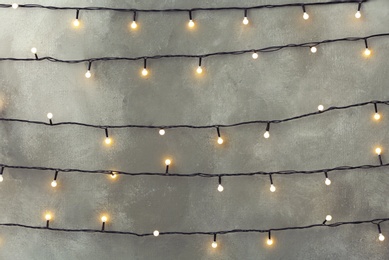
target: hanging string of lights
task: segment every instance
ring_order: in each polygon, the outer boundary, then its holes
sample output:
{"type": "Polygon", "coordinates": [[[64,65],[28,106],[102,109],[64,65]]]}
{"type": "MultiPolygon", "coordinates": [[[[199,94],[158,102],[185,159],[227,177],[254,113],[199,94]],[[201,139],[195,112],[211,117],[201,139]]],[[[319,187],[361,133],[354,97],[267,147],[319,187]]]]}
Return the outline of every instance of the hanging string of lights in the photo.
{"type": "Polygon", "coordinates": [[[212,238],[211,247],[216,248],[218,247],[217,236],[230,234],[243,233],[263,233],[267,234],[266,243],[269,247],[274,244],[274,233],[277,232],[293,230],[303,230],[315,228],[325,228],[323,227],[333,228],[348,225],[353,225],[370,224],[376,226],[378,230],[378,240],[382,242],[386,239],[382,232],[381,228],[381,224],[389,221],[389,218],[379,218],[370,220],[339,222],[330,224],[327,223],[332,220],[332,215],[327,215],[323,223],[304,226],[295,226],[279,228],[263,229],[237,229],[217,231],[201,231],[187,232],[171,231],[163,232],[156,230],[146,233],[139,233],[128,231],[115,231],[106,229],[106,225],[108,221],[108,216],[104,214],[101,218],[102,225],[100,229],[80,229],[60,228],[50,227],[50,222],[53,218],[51,213],[46,213],[45,218],[46,222],[46,226],[34,226],[15,223],[0,223],[0,226],[7,227],[16,227],[37,230],[45,230],[61,232],[88,233],[99,233],[112,234],[129,235],[139,237],[147,237],[152,236],[156,237],[168,235],[186,235],[184,236],[201,235],[209,236],[212,238]]]}
{"type": "Polygon", "coordinates": [[[204,69],[203,62],[204,59],[216,56],[239,55],[250,53],[253,59],[258,59],[258,53],[264,53],[280,51],[286,48],[309,48],[312,53],[316,53],[320,45],[339,42],[354,42],[363,41],[364,45],[363,56],[369,57],[372,52],[368,45],[368,40],[373,38],[388,37],[389,33],[382,33],[380,34],[375,34],[363,37],[350,37],[334,39],[329,39],[321,41],[306,42],[297,44],[293,43],[279,46],[271,46],[258,49],[250,49],[233,51],[223,52],[217,52],[202,54],[173,54],[149,56],[127,57],[103,57],[84,59],[76,59],[70,60],[57,58],[48,56],[44,57],[39,57],[37,48],[33,47],[30,51],[34,54],[34,58],[14,58],[12,57],[0,58],[0,61],[22,61],[26,62],[37,61],[46,61],[71,64],[86,63],[87,65],[87,70],[85,74],[85,78],[91,78],[92,74],[91,70],[93,62],[118,61],[134,61],[143,60],[143,66],[141,70],[141,74],[144,78],[149,75],[149,71],[147,68],[147,60],[163,59],[168,58],[181,58],[198,59],[199,63],[195,73],[199,74],[203,73],[204,69]]]}

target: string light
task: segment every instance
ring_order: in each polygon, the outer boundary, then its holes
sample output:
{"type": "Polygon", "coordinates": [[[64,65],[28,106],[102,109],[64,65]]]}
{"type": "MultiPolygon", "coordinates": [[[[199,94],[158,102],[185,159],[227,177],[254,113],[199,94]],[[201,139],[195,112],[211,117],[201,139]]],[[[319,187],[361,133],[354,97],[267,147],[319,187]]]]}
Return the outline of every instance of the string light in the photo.
{"type": "Polygon", "coordinates": [[[268,234],[267,245],[271,246],[273,243],[273,241],[271,237],[271,232],[269,229],[268,234]]]}
{"type": "Polygon", "coordinates": [[[316,53],[317,52],[317,48],[314,46],[312,46],[311,48],[310,46],[310,50],[312,53],[316,53]]]}
{"type": "Polygon", "coordinates": [[[304,20],[308,20],[309,18],[309,16],[307,12],[306,13],[305,5],[302,5],[303,13],[303,18],[304,20]]]}
{"type": "Polygon", "coordinates": [[[137,27],[136,18],[136,13],[134,10],[133,16],[133,20],[131,24],[131,28],[134,29],[138,28],[137,27]]]}
{"type": "Polygon", "coordinates": [[[248,10],[244,10],[244,15],[243,24],[245,25],[249,24],[249,21],[247,17],[248,10]]]}
{"type": "Polygon", "coordinates": [[[170,163],[171,165],[171,160],[170,159],[166,159],[165,161],[166,169],[165,173],[167,174],[169,169],[170,163]]]}
{"type": "Polygon", "coordinates": [[[221,137],[220,131],[219,127],[216,127],[218,137],[217,142],[217,143],[221,145],[221,143],[222,145],[224,141],[221,137]]]}
{"type": "Polygon", "coordinates": [[[50,221],[52,218],[51,214],[49,213],[48,212],[45,216],[46,222],[46,228],[49,228],[50,221]]]}
{"type": "Polygon", "coordinates": [[[264,136],[264,138],[268,139],[270,136],[270,131],[269,133],[270,128],[270,124],[268,121],[265,132],[263,136],[264,136]]]}
{"type": "Polygon", "coordinates": [[[115,172],[111,172],[111,178],[114,179],[117,177],[117,173],[115,172]]]}
{"type": "Polygon", "coordinates": [[[217,245],[216,238],[217,234],[214,234],[214,239],[211,245],[213,249],[214,247],[214,249],[217,248],[218,244],[217,245]]]}
{"type": "Polygon", "coordinates": [[[159,236],[159,231],[157,230],[156,229],[153,233],[154,236],[157,237],[159,236]]]}
{"type": "Polygon", "coordinates": [[[88,78],[92,77],[91,76],[91,72],[90,71],[92,63],[93,62],[89,62],[88,64],[88,68],[86,74],[85,72],[85,77],[88,78]]]}
{"type": "Polygon", "coordinates": [[[35,47],[31,48],[31,51],[34,55],[36,60],[38,60],[39,59],[37,53],[37,49],[38,48],[35,47]]]}
{"type": "Polygon", "coordinates": [[[58,175],[58,171],[55,171],[55,174],[54,179],[51,183],[51,185],[54,189],[57,185],[57,180],[56,182],[58,175]]]}
{"type": "Polygon", "coordinates": [[[147,64],[147,59],[144,59],[144,67],[142,71],[142,76],[147,76],[148,75],[147,64]]]}
{"type": "Polygon", "coordinates": [[[257,59],[258,57],[258,55],[256,51],[254,51],[252,55],[253,60],[254,59],[257,59]]]}
{"type": "Polygon", "coordinates": [[[198,74],[201,74],[203,70],[201,66],[202,59],[200,56],[199,60],[199,64],[198,67],[196,71],[198,74]]]}
{"type": "Polygon", "coordinates": [[[379,241],[383,242],[385,240],[385,236],[382,234],[380,224],[377,224],[379,235],[379,241]]]}
{"type": "Polygon", "coordinates": [[[192,18],[192,13],[193,12],[189,11],[189,20],[188,25],[191,29],[192,28],[196,25],[195,24],[192,18]]]}
{"type": "Polygon", "coordinates": [[[377,154],[379,159],[380,165],[383,165],[382,156],[381,158],[381,153],[382,151],[380,147],[377,147],[375,150],[376,154],[377,154]]]}
{"type": "Polygon", "coordinates": [[[323,225],[327,224],[325,223],[331,221],[332,220],[332,216],[331,215],[327,215],[324,221],[323,220],[323,225]]]}
{"type": "Polygon", "coordinates": [[[52,125],[52,121],[53,115],[52,113],[49,113],[48,112],[47,117],[49,120],[50,125],[52,125]]]}
{"type": "Polygon", "coordinates": [[[112,143],[112,139],[109,137],[108,128],[105,128],[105,135],[106,137],[104,141],[106,145],[110,145],[112,143]]]}
{"type": "Polygon", "coordinates": [[[217,188],[219,192],[221,192],[225,189],[224,188],[221,184],[221,176],[219,176],[219,183],[218,188],[217,188]]]}
{"type": "Polygon", "coordinates": [[[164,129],[160,129],[159,132],[159,133],[161,136],[165,135],[165,130],[164,129]]]}
{"type": "Polygon", "coordinates": [[[359,19],[360,17],[361,19],[361,11],[360,13],[361,5],[363,3],[359,3],[358,5],[358,9],[356,13],[355,14],[355,18],[359,19]]]}
{"type": "Polygon", "coordinates": [[[4,177],[3,179],[3,177],[4,167],[1,167],[0,170],[0,182],[3,182],[4,177]]]}
{"type": "Polygon", "coordinates": [[[378,121],[381,117],[381,116],[378,112],[377,103],[374,103],[375,114],[374,115],[374,119],[378,121]]]}
{"type": "Polygon", "coordinates": [[[364,52],[365,56],[370,56],[371,52],[369,48],[368,47],[367,39],[364,40],[365,44],[365,51],[364,52]]]}
{"type": "Polygon", "coordinates": [[[269,174],[270,181],[271,185],[270,186],[270,190],[271,192],[275,192],[276,190],[276,188],[273,183],[272,174],[269,174]]]}
{"type": "Polygon", "coordinates": [[[20,6],[16,3],[13,3],[12,6],[13,9],[16,9],[20,6]]]}
{"type": "Polygon", "coordinates": [[[81,10],[77,10],[76,13],[76,18],[73,22],[73,25],[76,27],[78,27],[80,24],[78,17],[79,19],[79,11],[81,10]]]}
{"type": "Polygon", "coordinates": [[[103,215],[101,218],[102,224],[102,229],[100,230],[104,231],[105,229],[105,223],[106,223],[108,219],[107,216],[103,215]]]}
{"type": "Polygon", "coordinates": [[[331,183],[331,181],[328,177],[328,173],[326,172],[324,172],[326,179],[325,178],[325,183],[328,187],[331,183]]]}

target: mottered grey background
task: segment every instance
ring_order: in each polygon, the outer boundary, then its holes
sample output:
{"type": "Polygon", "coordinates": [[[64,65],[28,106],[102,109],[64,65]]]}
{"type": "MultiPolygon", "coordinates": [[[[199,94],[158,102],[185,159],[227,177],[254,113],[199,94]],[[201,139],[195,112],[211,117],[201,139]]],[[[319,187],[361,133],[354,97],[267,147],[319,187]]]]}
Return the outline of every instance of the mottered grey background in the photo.
{"type": "MultiPolygon", "coordinates": [[[[254,61],[250,54],[235,56],[221,56],[203,59],[203,75],[195,75],[198,59],[162,59],[148,61],[149,77],[140,77],[143,61],[93,62],[91,79],[84,78],[87,64],[68,64],[47,62],[0,62],[0,117],[47,121],[46,114],[52,111],[55,122],[70,121],[98,124],[144,124],[148,125],[189,124],[222,124],[261,119],[279,119],[315,111],[318,105],[339,106],[373,100],[388,100],[388,38],[377,38],[368,42],[373,54],[368,59],[363,56],[363,41],[322,45],[314,55],[306,48],[286,49],[278,52],[262,54],[254,61]]],[[[55,172],[5,169],[0,189],[0,221],[45,226],[44,213],[48,210],[53,213],[52,227],[99,229],[101,213],[109,214],[107,229],[147,233],[157,229],[161,231],[209,231],[258,228],[263,229],[321,223],[327,214],[331,214],[335,222],[389,217],[388,189],[389,179],[387,169],[382,169],[334,172],[330,174],[332,186],[325,186],[323,174],[283,176],[273,176],[277,191],[270,193],[268,176],[223,178],[224,193],[217,192],[217,178],[119,177],[114,181],[107,176],[98,174],[59,173],[57,189],[50,187],[55,172]]],[[[263,139],[265,124],[221,129],[225,144],[217,146],[215,129],[192,130],[188,129],[168,130],[162,138],[157,130],[137,129],[112,130],[113,146],[105,147],[103,130],[72,126],[52,127],[4,122],[0,124],[0,162],[4,164],[48,167],[163,172],[166,157],[172,158],[171,173],[205,172],[210,173],[319,169],[347,165],[378,164],[374,149],[379,144],[383,149],[383,160],[387,162],[389,113],[388,106],[378,106],[383,118],[378,123],[372,119],[373,105],[342,111],[335,111],[312,117],[272,126],[270,139],[263,139]]],[[[301,7],[249,11],[249,26],[242,26],[243,11],[194,12],[195,29],[188,30],[188,13],[138,13],[138,30],[129,29],[133,14],[107,11],[80,11],[81,26],[76,30],[71,24],[76,12],[33,9],[0,9],[1,38],[0,57],[33,57],[29,49],[36,46],[39,56],[52,56],[63,59],[79,59],[108,56],[136,56],[166,54],[195,54],[246,49],[388,32],[389,2],[385,0],[372,0],[362,6],[362,19],[355,19],[357,4],[308,7],[309,21],[303,20],[301,7]]],[[[375,225],[360,225],[279,232],[274,233],[274,246],[266,247],[266,234],[234,234],[218,236],[218,249],[211,249],[212,236],[166,236],[141,238],[123,235],[54,232],[0,227],[0,259],[385,259],[389,257],[388,241],[379,242],[375,225]]],[[[295,2],[293,0],[243,1],[117,1],[41,0],[33,3],[62,6],[98,6],[132,8],[178,8],[244,6],[295,2]]],[[[382,224],[383,233],[389,238],[389,224],[382,224]]]]}

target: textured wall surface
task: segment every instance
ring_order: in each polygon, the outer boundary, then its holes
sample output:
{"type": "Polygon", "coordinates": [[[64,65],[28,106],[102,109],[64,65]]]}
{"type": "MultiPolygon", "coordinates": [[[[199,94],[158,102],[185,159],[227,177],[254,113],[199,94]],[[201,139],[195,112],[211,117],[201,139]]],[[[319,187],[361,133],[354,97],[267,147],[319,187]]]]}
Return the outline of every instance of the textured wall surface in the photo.
{"type": "MultiPolygon", "coordinates": [[[[146,79],[139,76],[143,62],[98,62],[92,65],[92,78],[85,79],[86,64],[68,64],[43,62],[0,62],[0,117],[17,118],[46,121],[46,113],[53,112],[55,121],[74,121],[98,124],[219,124],[261,119],[278,119],[315,111],[318,105],[338,106],[373,100],[388,100],[388,75],[389,37],[368,41],[373,53],[367,60],[362,54],[364,42],[339,43],[320,46],[316,54],[310,53],[309,49],[290,49],[261,55],[256,61],[248,55],[209,58],[203,61],[204,71],[202,77],[196,76],[197,59],[168,59],[149,61],[148,66],[150,74],[146,79]]],[[[277,192],[270,193],[268,176],[223,178],[224,192],[217,192],[217,179],[199,178],[133,177],[120,176],[114,181],[105,175],[93,174],[60,173],[56,190],[50,187],[54,172],[6,169],[0,188],[0,221],[44,226],[44,212],[49,209],[54,215],[52,227],[81,228],[100,228],[101,213],[109,214],[107,229],[139,232],[166,231],[213,231],[240,228],[272,228],[320,223],[330,213],[335,222],[389,217],[388,169],[349,171],[331,173],[332,186],[325,186],[323,174],[310,175],[274,176],[277,192]]],[[[183,129],[169,130],[163,138],[154,130],[130,129],[112,130],[113,145],[107,148],[103,143],[105,131],[74,126],[50,127],[0,122],[0,162],[12,165],[40,166],[69,168],[164,172],[164,158],[173,158],[171,172],[180,173],[201,172],[224,173],[297,169],[308,170],[347,165],[378,164],[374,149],[378,144],[384,148],[383,159],[389,161],[385,151],[389,151],[389,107],[379,106],[383,119],[378,123],[372,120],[373,106],[335,112],[272,126],[270,139],[263,139],[264,124],[221,130],[226,143],[219,147],[216,142],[216,131],[212,129],[198,130],[183,129]]],[[[194,54],[264,47],[268,46],[388,32],[389,14],[389,0],[373,0],[363,5],[361,20],[354,19],[357,4],[309,7],[309,21],[303,21],[301,8],[289,8],[249,11],[250,25],[242,26],[243,12],[195,12],[196,29],[187,30],[187,14],[140,13],[138,17],[139,28],[134,33],[129,27],[133,15],[117,12],[80,12],[81,28],[75,29],[70,26],[76,12],[42,10],[0,9],[1,38],[0,57],[32,57],[30,49],[35,46],[40,56],[52,56],[65,59],[77,59],[106,56],[135,56],[165,54],[194,54]]],[[[389,224],[383,224],[382,228],[388,239],[380,244],[375,225],[346,226],[274,233],[275,244],[270,248],[265,245],[266,234],[235,234],[218,236],[219,247],[215,250],[211,248],[212,236],[166,236],[141,238],[122,235],[67,233],[0,227],[0,259],[320,259],[388,259],[389,224]]],[[[41,0],[34,3],[64,6],[97,6],[147,8],[181,8],[268,4],[295,2],[291,0],[243,1],[151,1],[65,0],[57,1],[41,0]]]]}

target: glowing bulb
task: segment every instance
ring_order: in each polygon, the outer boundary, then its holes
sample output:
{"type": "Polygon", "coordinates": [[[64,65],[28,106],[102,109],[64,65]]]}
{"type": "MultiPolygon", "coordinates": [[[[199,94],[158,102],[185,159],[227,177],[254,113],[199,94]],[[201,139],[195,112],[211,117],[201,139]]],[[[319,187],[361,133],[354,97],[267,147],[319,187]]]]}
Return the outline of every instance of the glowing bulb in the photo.
{"type": "Polygon", "coordinates": [[[102,222],[106,222],[107,221],[107,217],[106,216],[102,216],[101,219],[102,222]]]}
{"type": "Polygon", "coordinates": [[[167,166],[171,164],[171,160],[169,159],[167,159],[166,158],[165,163],[167,166]]]}
{"type": "Polygon", "coordinates": [[[311,47],[310,49],[312,53],[316,53],[317,52],[317,48],[315,47],[311,47]]]}
{"type": "Polygon", "coordinates": [[[303,18],[304,20],[308,20],[309,19],[309,15],[305,12],[304,11],[303,18]]]}
{"type": "Polygon", "coordinates": [[[374,118],[375,120],[379,120],[380,118],[381,117],[379,113],[375,113],[374,116],[374,118]]]}
{"type": "Polygon", "coordinates": [[[379,148],[379,147],[375,149],[375,152],[378,154],[376,155],[380,155],[382,151],[381,148],[379,148]]]}
{"type": "Polygon", "coordinates": [[[371,52],[369,49],[370,48],[366,48],[364,52],[364,53],[366,56],[370,56],[371,52]]]}
{"type": "Polygon", "coordinates": [[[246,17],[244,17],[243,22],[244,25],[247,25],[249,22],[248,18],[246,17]]]}
{"type": "Polygon", "coordinates": [[[51,220],[52,217],[51,214],[50,215],[49,213],[45,215],[45,219],[48,221],[51,220]]]}
{"type": "Polygon", "coordinates": [[[91,76],[91,72],[88,70],[85,74],[86,79],[87,78],[90,78],[91,76]]]}
{"type": "Polygon", "coordinates": [[[48,119],[52,119],[53,118],[53,114],[52,113],[48,113],[47,116],[48,119]]]}
{"type": "Polygon", "coordinates": [[[224,188],[221,184],[219,184],[217,189],[218,189],[219,192],[221,192],[225,189],[224,188]]]}
{"type": "Polygon", "coordinates": [[[16,3],[13,3],[12,6],[13,9],[16,9],[20,6],[16,3]]]}
{"type": "Polygon", "coordinates": [[[76,27],[78,27],[80,24],[79,20],[77,19],[76,18],[73,22],[73,25],[76,27]]]}
{"type": "Polygon", "coordinates": [[[131,28],[133,29],[136,29],[137,28],[137,24],[134,20],[131,24],[131,28]]]}
{"type": "Polygon", "coordinates": [[[218,137],[218,141],[217,139],[218,144],[223,144],[224,140],[220,137],[218,137]]]}
{"type": "Polygon", "coordinates": [[[212,248],[217,248],[218,245],[217,242],[213,241],[215,242],[212,242],[212,248]]]}
{"type": "Polygon", "coordinates": [[[324,110],[324,106],[323,105],[319,105],[318,108],[319,111],[323,111],[324,110]]]}
{"type": "Polygon", "coordinates": [[[326,221],[331,221],[332,220],[332,216],[331,215],[327,215],[326,217],[326,221]]]}
{"type": "Polygon", "coordinates": [[[201,66],[199,66],[196,71],[198,74],[201,74],[203,70],[202,70],[201,66]]]}
{"type": "Polygon", "coordinates": [[[165,130],[164,129],[160,129],[159,132],[159,133],[161,136],[165,135],[165,130]]]}
{"type": "Polygon", "coordinates": [[[268,239],[267,242],[268,245],[272,245],[273,244],[273,240],[272,239],[268,239]]]}
{"type": "Polygon", "coordinates": [[[111,173],[111,178],[114,179],[117,177],[117,174],[114,172],[111,173]]]}
{"type": "Polygon", "coordinates": [[[385,240],[385,236],[381,233],[379,235],[379,239],[380,241],[384,241],[385,240]]]}
{"type": "Polygon", "coordinates": [[[157,237],[159,236],[159,231],[157,230],[156,229],[153,233],[154,236],[157,237]]]}
{"type": "Polygon", "coordinates": [[[270,137],[270,135],[269,131],[266,131],[264,134],[264,138],[266,138],[266,139],[270,137]]]}
{"type": "Polygon", "coordinates": [[[53,187],[56,187],[57,185],[56,179],[55,181],[54,179],[51,183],[52,188],[53,187]]]}
{"type": "Polygon", "coordinates": [[[31,50],[32,53],[35,54],[37,53],[37,48],[33,47],[31,50]]]}
{"type": "Polygon", "coordinates": [[[145,67],[142,71],[142,75],[144,76],[147,76],[148,75],[148,71],[145,67]]]}
{"type": "Polygon", "coordinates": [[[105,139],[105,144],[109,145],[109,143],[110,145],[112,141],[111,138],[107,137],[105,139]]]}
{"type": "Polygon", "coordinates": [[[331,180],[328,178],[326,178],[325,183],[327,186],[331,184],[331,180]]]}
{"type": "Polygon", "coordinates": [[[361,19],[361,13],[362,12],[358,11],[355,13],[355,18],[359,19],[360,17],[361,19]]]}
{"type": "Polygon", "coordinates": [[[271,192],[275,192],[276,191],[276,187],[272,184],[271,183],[270,190],[271,192]]]}
{"type": "Polygon", "coordinates": [[[3,177],[4,176],[0,175],[0,182],[3,182],[3,177]]]}
{"type": "Polygon", "coordinates": [[[255,51],[252,55],[253,60],[254,59],[257,59],[258,57],[258,55],[255,51]]]}
{"type": "Polygon", "coordinates": [[[194,24],[193,20],[191,20],[188,22],[188,26],[192,28],[193,26],[194,28],[195,22],[194,24]]]}

